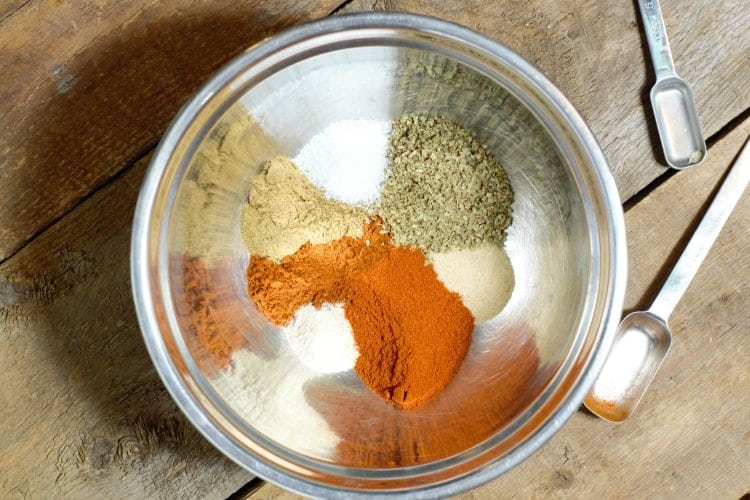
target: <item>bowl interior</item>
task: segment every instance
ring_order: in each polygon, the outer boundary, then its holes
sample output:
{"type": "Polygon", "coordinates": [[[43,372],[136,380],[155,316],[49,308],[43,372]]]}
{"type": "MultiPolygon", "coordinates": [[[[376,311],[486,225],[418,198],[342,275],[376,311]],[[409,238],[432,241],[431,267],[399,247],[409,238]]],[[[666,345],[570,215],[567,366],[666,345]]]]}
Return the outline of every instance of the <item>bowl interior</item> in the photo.
{"type": "MultiPolygon", "coordinates": [[[[185,137],[172,160],[180,166],[162,180],[170,186],[160,221],[158,255],[164,265],[158,277],[166,290],[164,313],[172,320],[173,356],[182,367],[187,384],[212,418],[236,444],[271,467],[325,484],[356,487],[392,487],[399,478],[418,485],[423,474],[450,470],[452,475],[463,474],[470,468],[503,456],[544,422],[537,411],[547,401],[564,393],[570,363],[592,336],[593,285],[601,273],[597,259],[599,241],[586,177],[570,164],[576,154],[544,121],[543,103],[506,64],[486,63],[469,49],[452,47],[450,42],[413,38],[408,43],[384,40],[359,44],[349,41],[291,57],[236,84],[233,97],[215,107],[196,133],[185,137]],[[397,410],[368,390],[352,371],[320,375],[301,363],[277,329],[261,315],[246,293],[245,271],[249,257],[240,235],[239,216],[248,198],[250,182],[268,160],[280,154],[294,158],[309,141],[332,123],[350,120],[369,120],[384,123],[407,114],[444,115],[475,133],[507,171],[514,191],[513,222],[505,245],[515,273],[515,286],[509,303],[494,319],[476,326],[470,351],[453,383],[426,407],[407,411],[397,410]],[[227,356],[219,357],[205,352],[206,337],[225,347],[227,356]],[[536,417],[537,421],[522,436],[516,431],[536,417]]],[[[357,175],[356,163],[344,175],[357,175]]]]}

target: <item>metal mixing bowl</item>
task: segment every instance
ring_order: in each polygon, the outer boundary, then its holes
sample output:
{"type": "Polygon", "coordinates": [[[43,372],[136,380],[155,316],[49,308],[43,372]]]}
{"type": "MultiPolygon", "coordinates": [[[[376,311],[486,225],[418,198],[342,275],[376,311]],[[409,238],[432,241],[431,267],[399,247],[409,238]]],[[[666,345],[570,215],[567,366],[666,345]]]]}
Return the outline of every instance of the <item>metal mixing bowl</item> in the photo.
{"type": "Polygon", "coordinates": [[[263,478],[307,495],[328,497],[405,492],[422,496],[448,496],[492,479],[532,454],[576,411],[604,361],[621,312],[626,278],[625,236],[622,209],[610,171],[594,138],[570,103],[538,70],[509,49],[468,29],[436,19],[402,14],[379,13],[328,18],[290,29],[241,54],[218,73],[183,108],[163,138],[144,181],[135,216],[132,244],[132,278],[136,307],[148,350],[172,397],[202,434],[227,456],[263,478]],[[515,193],[514,218],[506,244],[517,282],[507,307],[492,320],[476,328],[469,353],[453,383],[426,408],[400,412],[371,393],[351,371],[323,376],[309,372],[247,297],[244,272],[249,259],[240,237],[239,214],[248,197],[249,183],[265,162],[279,153],[292,157],[316,134],[335,121],[361,119],[387,121],[411,113],[443,115],[473,131],[506,169],[515,193]],[[249,367],[241,384],[226,375],[227,365],[206,355],[196,337],[201,327],[220,338],[238,336],[249,367]],[[205,158],[218,142],[225,162],[218,166],[205,158]],[[198,273],[184,269],[187,264],[201,268],[198,273]]]}

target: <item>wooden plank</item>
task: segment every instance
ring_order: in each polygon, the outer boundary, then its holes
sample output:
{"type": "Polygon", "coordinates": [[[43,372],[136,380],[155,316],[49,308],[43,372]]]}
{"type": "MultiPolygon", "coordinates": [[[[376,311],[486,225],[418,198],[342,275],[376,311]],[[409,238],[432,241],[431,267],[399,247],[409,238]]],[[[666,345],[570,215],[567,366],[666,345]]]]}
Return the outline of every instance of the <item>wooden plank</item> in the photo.
{"type": "Polygon", "coordinates": [[[0,0],[0,22],[11,16],[29,3],[29,0],[0,0]]]}
{"type": "Polygon", "coordinates": [[[35,0],[18,10],[9,2],[2,8],[8,15],[0,24],[0,181],[0,262],[31,238],[79,203],[82,199],[155,144],[174,115],[190,94],[216,69],[241,50],[284,27],[330,13],[344,0],[231,2],[227,0],[198,3],[191,1],[61,2],[54,0],[35,0]]]}
{"type": "MultiPolygon", "coordinates": [[[[746,230],[750,214],[750,192],[747,191],[670,321],[675,337],[673,348],[633,418],[618,426],[602,421],[581,411],[536,455],[513,472],[464,498],[490,498],[503,492],[516,491],[523,496],[546,495],[566,497],[631,498],[658,497],[689,498],[694,497],[738,498],[750,488],[747,466],[750,461],[750,436],[746,422],[750,421],[750,375],[746,362],[750,354],[750,309],[750,259],[750,233],[746,230]]],[[[630,269],[627,292],[626,311],[647,305],[679,254],[723,174],[750,133],[750,119],[711,148],[711,155],[702,168],[678,173],[626,213],[630,269]]]]}
{"type": "MultiPolygon", "coordinates": [[[[212,450],[183,419],[165,393],[144,353],[131,304],[127,268],[130,215],[144,163],[94,196],[0,266],[0,382],[6,390],[0,391],[0,490],[4,494],[47,496],[155,495],[226,496],[250,477],[212,450]]],[[[0,66],[13,70],[0,73],[0,185],[0,260],[54,221],[151,145],[183,98],[211,71],[203,66],[248,42],[296,20],[298,10],[282,2],[239,5],[177,3],[67,4],[33,1],[0,23],[0,66]]],[[[638,430],[611,426],[580,414],[528,464],[475,494],[489,497],[512,491],[587,495],[624,484],[623,492],[647,492],[657,479],[659,491],[738,493],[749,487],[736,467],[748,463],[749,436],[738,433],[736,422],[747,421],[748,400],[725,401],[725,391],[743,395],[748,373],[733,360],[747,358],[747,343],[737,339],[749,329],[746,309],[748,270],[730,259],[748,252],[747,234],[739,220],[749,220],[746,198],[691,290],[702,290],[709,296],[686,297],[672,320],[678,340],[638,419],[638,430]],[[704,332],[689,336],[697,328],[717,332],[706,345],[704,332]]],[[[723,54],[713,54],[702,63],[718,72],[716,78],[703,84],[702,99],[727,116],[747,104],[748,86],[731,75],[747,75],[747,66],[737,69],[737,61],[747,60],[746,14],[732,5],[693,7],[720,10],[700,18],[716,32],[695,31],[735,56],[728,73],[722,71],[723,54]]],[[[630,239],[647,232],[654,241],[670,241],[682,233],[672,225],[681,216],[685,225],[738,144],[736,134],[716,143],[705,167],[676,175],[680,182],[695,179],[690,190],[670,182],[669,203],[661,201],[644,210],[650,217],[630,239]],[[676,193],[685,198],[679,214],[673,211],[676,193]]],[[[647,149],[630,127],[603,145],[612,160],[612,143],[647,149]]],[[[553,33],[534,20],[532,33],[543,32],[552,55],[580,62],[577,55],[555,52],[553,33]]],[[[619,26],[621,5],[593,7],[607,14],[606,29],[619,26]]],[[[632,272],[629,288],[645,290],[653,276],[645,264],[641,280],[632,272]]],[[[614,93],[593,101],[633,109],[632,102],[614,93]]],[[[661,255],[633,253],[630,261],[657,266],[661,255]]],[[[583,109],[588,99],[575,103],[605,127],[606,109],[583,109]]],[[[607,47],[630,40],[605,31],[607,47]]],[[[315,3],[298,17],[323,14],[326,9],[315,3]]],[[[629,183],[624,162],[617,168],[621,187],[629,183]]],[[[536,43],[517,29],[518,45],[536,43]]],[[[476,27],[491,23],[498,30],[510,21],[479,21],[476,27]]],[[[629,226],[638,207],[646,206],[649,196],[628,213],[629,226]]],[[[481,4],[476,16],[488,13],[489,5],[481,4]]],[[[520,20],[519,6],[506,8],[520,20]]],[[[431,5],[436,16],[447,6],[431,5]]],[[[625,73],[628,65],[617,63],[618,72],[625,73]]],[[[631,293],[629,304],[641,299],[631,293]]],[[[449,14],[460,21],[458,9],[449,14]]],[[[370,9],[384,5],[374,0],[370,9]]]]}
{"type": "MultiPolygon", "coordinates": [[[[746,475],[750,458],[750,391],[750,372],[746,367],[750,354],[750,259],[750,232],[746,229],[750,214],[750,190],[746,192],[670,321],[675,337],[671,352],[633,417],[621,425],[610,424],[581,410],[538,452],[515,469],[484,486],[459,496],[463,499],[532,498],[736,498],[750,490],[750,476],[746,475]]],[[[626,310],[646,306],[675,261],[719,181],[750,132],[750,118],[713,146],[704,166],[678,173],[629,210],[626,215],[630,270],[627,291],[626,310]]],[[[281,500],[300,498],[268,483],[253,493],[252,498],[281,500]]]]}
{"type": "MultiPolygon", "coordinates": [[[[435,2],[431,0],[355,0],[346,10],[398,10],[435,16],[469,26],[505,44],[538,66],[566,95],[584,117],[600,143],[614,173],[623,200],[632,196],[664,171],[662,154],[650,109],[648,93],[654,80],[635,2],[586,0],[572,1],[533,0],[529,2],[473,0],[462,2],[435,2]]],[[[726,0],[714,2],[683,2],[663,0],[661,4],[677,70],[692,85],[705,136],[710,136],[750,106],[750,40],[746,33],[750,24],[750,9],[741,2],[726,0]]]]}
{"type": "MultiPolygon", "coordinates": [[[[188,0],[176,2],[115,2],[61,3],[51,0],[2,4],[7,16],[0,24],[0,103],[0,177],[4,190],[0,205],[0,260],[11,254],[157,141],[166,124],[190,93],[222,63],[248,45],[289,24],[332,11],[341,0],[236,3],[226,1],[196,5],[188,0]]],[[[417,0],[357,0],[348,10],[393,9],[425,13],[464,23],[509,45],[540,66],[571,99],[591,125],[610,160],[624,198],[631,196],[663,170],[653,158],[661,157],[646,104],[649,76],[633,3],[624,2],[553,2],[539,0],[521,5],[511,1],[458,3],[417,0]]],[[[693,84],[707,136],[750,105],[750,64],[750,38],[743,36],[750,21],[750,11],[740,3],[727,0],[713,3],[663,4],[679,71],[693,84]]]]}
{"type": "Polygon", "coordinates": [[[129,275],[129,242],[132,213],[147,157],[116,182],[102,190],[0,266],[0,420],[0,496],[54,498],[62,496],[89,497],[163,496],[222,498],[235,491],[252,477],[212,448],[185,419],[170,398],[152,366],[141,337],[131,299],[129,275]]]}

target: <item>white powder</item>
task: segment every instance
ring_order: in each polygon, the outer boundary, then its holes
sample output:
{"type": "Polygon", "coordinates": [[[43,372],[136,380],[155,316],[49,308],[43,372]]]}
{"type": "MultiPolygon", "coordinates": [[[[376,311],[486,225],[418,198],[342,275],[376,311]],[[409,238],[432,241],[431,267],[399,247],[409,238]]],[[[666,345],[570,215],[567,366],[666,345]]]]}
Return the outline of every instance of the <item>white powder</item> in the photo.
{"type": "Polygon", "coordinates": [[[308,304],[298,309],[291,322],[283,331],[292,350],[307,367],[320,373],[334,373],[352,369],[358,356],[358,351],[354,341],[351,326],[345,316],[343,304],[330,304],[326,303],[319,309],[315,308],[312,304],[308,304]]]}
{"type": "Polygon", "coordinates": [[[214,386],[244,421],[269,438],[296,451],[323,458],[332,458],[339,439],[326,422],[306,401],[304,389],[305,383],[316,377],[315,373],[300,364],[295,355],[284,348],[275,359],[267,360],[259,357],[247,350],[239,350],[232,355],[230,367],[215,380],[214,386]]]}
{"type": "Polygon", "coordinates": [[[618,333],[603,367],[595,383],[592,391],[597,397],[607,401],[616,401],[627,398],[636,403],[641,394],[633,391],[641,385],[638,380],[640,375],[649,372],[644,368],[648,366],[649,354],[652,350],[654,341],[648,331],[642,329],[637,325],[631,325],[630,327],[618,333]]]}
{"type": "Polygon", "coordinates": [[[380,195],[380,188],[385,176],[387,161],[386,156],[389,139],[390,123],[386,121],[364,120],[346,120],[333,123],[311,139],[293,160],[311,181],[325,192],[327,196],[351,204],[368,205],[374,203],[380,195]]]}
{"type": "Polygon", "coordinates": [[[470,249],[459,249],[441,253],[431,253],[429,257],[439,278],[448,289],[459,294],[464,304],[471,311],[477,325],[487,321],[499,313],[505,306],[510,298],[515,284],[513,269],[505,250],[494,244],[484,244],[470,249]]]}

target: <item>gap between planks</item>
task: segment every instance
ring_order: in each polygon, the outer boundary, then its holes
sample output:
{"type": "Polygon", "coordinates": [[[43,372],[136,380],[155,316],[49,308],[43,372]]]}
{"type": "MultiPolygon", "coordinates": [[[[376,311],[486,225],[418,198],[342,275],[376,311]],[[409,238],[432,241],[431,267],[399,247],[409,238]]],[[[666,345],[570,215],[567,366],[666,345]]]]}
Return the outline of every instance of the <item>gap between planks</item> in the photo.
{"type": "MultiPolygon", "coordinates": [[[[30,238],[6,257],[0,260],[0,265],[14,256],[56,224],[102,189],[114,183],[145,157],[153,152],[158,145],[158,141],[149,144],[135,155],[125,166],[112,176],[104,180],[76,204],[62,214],[40,229],[30,238]]],[[[679,171],[670,169],[655,179],[637,193],[623,202],[624,211],[626,212],[679,171]]],[[[750,108],[747,108],[728,122],[723,127],[706,139],[707,146],[709,150],[715,143],[734,129],[750,116],[750,108]]],[[[338,6],[330,15],[344,11],[355,0],[347,0],[338,6]]]]}
{"type": "MultiPolygon", "coordinates": [[[[516,472],[509,473],[499,482],[490,483],[471,492],[465,493],[462,497],[478,499],[489,498],[497,498],[498,491],[504,491],[509,486],[517,485],[521,483],[530,485],[527,494],[532,490],[536,495],[526,495],[522,493],[521,496],[546,496],[553,493],[562,496],[562,491],[571,488],[578,488],[578,493],[594,484],[605,484],[602,488],[606,489],[606,481],[602,482],[602,476],[606,468],[605,463],[609,466],[616,467],[615,463],[611,461],[611,455],[628,449],[628,444],[618,447],[610,443],[606,447],[608,451],[604,452],[599,447],[595,450],[590,446],[586,452],[580,451],[577,459],[578,463],[576,467],[586,470],[574,484],[571,479],[573,475],[571,466],[567,465],[563,468],[551,473],[558,474],[564,480],[564,484],[558,484],[552,480],[552,486],[545,486],[545,479],[538,469],[543,466],[547,471],[561,466],[549,457],[558,458],[557,454],[564,445],[563,463],[568,463],[568,443],[572,450],[580,449],[584,445],[591,445],[606,436],[602,431],[602,427],[598,421],[593,426],[599,426],[596,434],[586,434],[589,441],[571,441],[571,436],[583,435],[582,430],[592,427],[592,423],[584,420],[579,416],[574,416],[567,425],[567,430],[564,429],[549,441],[542,450],[538,451],[535,458],[531,459],[520,466],[516,472]],[[531,477],[540,479],[533,484],[528,481],[531,477]],[[544,488],[544,494],[540,494],[539,488],[544,488]]],[[[653,234],[637,234],[643,232],[644,228],[659,218],[652,209],[656,206],[662,206],[666,196],[672,199],[681,199],[671,191],[673,187],[682,192],[692,192],[685,185],[691,185],[694,189],[699,184],[710,189],[711,193],[715,193],[716,187],[710,187],[720,182],[720,178],[724,176],[732,161],[737,157],[740,149],[747,139],[750,125],[750,116],[746,116],[741,123],[737,123],[731,130],[710,144],[714,150],[712,164],[705,165],[708,170],[697,172],[697,177],[686,177],[685,183],[677,179],[672,180],[669,184],[657,188],[651,196],[644,199],[630,215],[630,219],[639,218],[649,213],[651,217],[645,226],[642,222],[640,231],[637,224],[630,226],[630,230],[635,233],[635,246],[644,249],[653,245],[638,246],[643,243],[655,241],[653,234]]],[[[700,195],[696,196],[687,203],[688,207],[684,213],[666,218],[673,222],[667,224],[669,245],[672,250],[669,256],[653,259],[654,254],[647,251],[636,252],[635,261],[642,261],[647,264],[644,269],[629,278],[628,289],[629,297],[626,301],[626,309],[632,309],[633,304],[642,302],[654,287],[663,280],[665,271],[669,270],[676,256],[674,253],[679,251],[684,245],[682,240],[691,233],[701,216],[712,195],[702,189],[700,195]],[[678,231],[675,226],[680,226],[678,231]]],[[[650,390],[650,399],[664,398],[663,393],[674,388],[669,384],[678,384],[672,381],[679,372],[681,378],[687,370],[683,368],[692,364],[697,366],[696,358],[702,350],[696,349],[695,336],[691,346],[690,339],[685,335],[687,319],[684,314],[685,307],[689,307],[690,293],[686,297],[687,303],[682,305],[683,314],[676,314],[674,327],[678,335],[677,339],[681,345],[675,345],[670,359],[662,370],[662,375],[669,374],[671,364],[672,375],[668,377],[668,383],[664,381],[664,375],[650,390]],[[679,370],[675,369],[675,364],[684,367],[679,370]],[[685,354],[686,350],[691,352],[690,357],[685,354]]],[[[643,431],[643,426],[654,428],[648,420],[663,419],[670,411],[667,403],[660,406],[662,407],[645,405],[640,413],[629,427],[612,427],[611,438],[614,443],[620,440],[633,438],[643,431]],[[648,413],[652,415],[643,417],[648,413]]],[[[271,483],[264,484],[262,488],[256,485],[263,480],[253,482],[253,489],[240,489],[231,499],[251,499],[272,498],[282,500],[301,498],[299,496],[285,491],[271,483]]],[[[716,302],[719,308],[732,301],[725,295],[712,289],[714,296],[711,302],[716,302]]],[[[729,328],[721,334],[725,340],[731,337],[731,322],[723,321],[724,328],[729,328]]],[[[703,368],[694,370],[693,376],[709,379],[717,375],[709,372],[697,375],[703,368]]],[[[686,452],[690,447],[689,443],[681,448],[674,448],[673,451],[678,455],[686,452]]],[[[735,245],[724,248],[725,254],[744,247],[735,245]]],[[[717,314],[726,316],[732,309],[717,309],[717,314]]],[[[657,474],[647,468],[640,472],[641,476],[657,474]]],[[[726,229],[723,235],[725,243],[731,236],[731,229],[728,235],[726,229]]],[[[669,476],[670,481],[679,481],[680,475],[669,476]]],[[[638,459],[638,453],[631,453],[630,457],[632,467],[633,458],[638,459]]],[[[694,406],[685,411],[687,416],[696,410],[694,406]]],[[[735,295],[734,306],[738,308],[737,304],[742,302],[741,295],[738,301],[735,295]]],[[[695,289],[692,293],[693,304],[697,299],[695,289]]],[[[734,229],[736,234],[737,224],[736,224],[738,213],[735,217],[734,229]]],[[[620,484],[612,483],[609,487],[618,488],[620,484]]],[[[710,405],[705,407],[708,414],[712,411],[710,405]]],[[[664,233],[657,229],[660,233],[656,237],[657,241],[664,233]]],[[[703,312],[711,311],[711,303],[703,312]]],[[[736,490],[737,486],[736,482],[730,486],[736,490]]],[[[717,258],[715,250],[713,257],[715,263],[717,258]]],[[[629,262],[633,263],[633,256],[629,256],[629,262]]],[[[723,346],[736,347],[736,343],[723,346]]],[[[577,452],[573,451],[570,456],[575,457],[577,452]]],[[[743,319],[739,319],[737,325],[742,324],[743,319]]],[[[704,277],[709,270],[703,269],[704,277]]],[[[685,380],[689,380],[689,375],[684,375],[685,380]]],[[[721,418],[728,418],[725,412],[721,418]]],[[[683,486],[691,486],[685,481],[683,486]]],[[[664,488],[670,488],[675,485],[668,485],[664,488]]],[[[740,290],[737,294],[747,293],[740,290]]],[[[741,492],[745,485],[740,485],[741,492]]],[[[575,498],[576,494],[568,495],[575,498]]],[[[601,422],[606,426],[611,424],[601,422]]],[[[744,272],[739,269],[735,272],[744,272]]],[[[710,265],[710,259],[706,262],[710,265]]],[[[720,341],[718,336],[715,340],[720,341]]],[[[729,498],[735,497],[730,494],[729,498]]],[[[738,470],[735,464],[735,471],[738,470]]],[[[683,416],[683,420],[688,417],[683,416]]]]}
{"type": "MultiPolygon", "coordinates": [[[[130,170],[142,159],[154,151],[159,142],[164,131],[156,140],[150,141],[128,159],[125,159],[124,164],[121,168],[108,177],[100,180],[97,184],[90,186],[89,191],[73,204],[56,217],[52,218],[31,234],[28,238],[21,242],[6,255],[0,258],[0,265],[12,258],[27,246],[75,210],[95,194],[115,182],[130,170]]],[[[345,0],[336,2],[334,7],[320,17],[325,17],[339,12],[343,9],[351,4],[354,0],[345,0]]],[[[33,4],[33,0],[27,0],[22,4],[17,6],[8,14],[0,20],[0,25],[11,16],[19,12],[22,8],[28,4],[33,4]]]]}
{"type": "MultiPolygon", "coordinates": [[[[35,158],[21,171],[26,178],[12,186],[17,192],[6,201],[7,215],[0,226],[1,260],[32,237],[104,179],[114,175],[145,143],[155,140],[174,112],[171,107],[188,96],[187,90],[206,78],[169,50],[179,48],[172,43],[161,46],[160,37],[149,36],[141,26],[129,25],[113,35],[116,44],[105,41],[85,45],[85,51],[46,51],[41,41],[27,57],[19,59],[19,69],[30,72],[28,80],[40,83],[29,96],[27,106],[12,106],[12,118],[18,126],[11,126],[0,153],[8,158],[6,169],[24,162],[29,154],[35,158]],[[152,67],[158,75],[162,53],[166,53],[170,69],[186,79],[185,85],[167,84],[161,76],[145,83],[161,90],[148,108],[140,109],[127,97],[133,93],[118,93],[112,116],[127,110],[127,135],[110,126],[111,116],[99,114],[93,125],[90,112],[75,113],[70,104],[85,96],[85,111],[97,110],[99,104],[109,101],[105,90],[112,82],[93,71],[102,64],[107,73],[131,79],[133,71],[129,62],[152,67]],[[69,64],[66,75],[37,64],[35,72],[28,61],[49,59],[53,55],[69,64]],[[91,146],[80,149],[74,131],[89,124],[91,146]],[[59,97],[56,84],[68,85],[69,77],[82,80],[64,98],[59,97]],[[78,159],[82,166],[75,169],[76,183],[61,182],[78,159]],[[140,124],[143,115],[161,109],[155,120],[140,124]],[[50,116],[54,130],[61,130],[59,139],[46,132],[50,116]],[[109,139],[116,143],[111,148],[101,144],[109,139]],[[89,88],[100,89],[90,98],[87,93],[89,88]],[[61,167],[51,170],[47,163],[61,167]]],[[[542,4],[517,9],[476,0],[463,8],[420,0],[353,0],[338,12],[392,9],[433,15],[464,24],[497,39],[541,67],[578,106],[604,147],[624,200],[665,171],[652,157],[659,156],[653,126],[646,126],[646,105],[633,100],[635,89],[648,81],[636,27],[634,5],[623,4],[607,15],[591,1],[580,17],[573,6],[561,4],[551,12],[542,4]],[[590,47],[597,47],[597,68],[606,68],[585,77],[569,68],[585,67],[592,59],[590,47]],[[620,76],[626,67],[628,78],[620,78],[613,88],[610,72],[620,76]],[[616,104],[627,97],[628,107],[616,104]],[[605,40],[617,49],[608,50],[605,40]]],[[[706,132],[712,133],[750,104],[750,96],[738,57],[722,58],[720,54],[740,54],[746,47],[742,38],[727,36],[718,53],[708,57],[703,52],[717,49],[694,42],[710,36],[720,25],[726,35],[742,29],[743,11],[727,0],[725,5],[698,8],[688,16],[694,18],[681,33],[678,29],[673,41],[689,61],[697,57],[708,64],[694,64],[694,80],[706,132]]],[[[50,21],[59,10],[53,3],[35,0],[1,25],[26,32],[43,6],[50,21]]],[[[174,35],[187,34],[210,39],[215,35],[206,18],[180,17],[180,22],[165,24],[174,35]]],[[[99,27],[80,34],[82,27],[64,29],[66,45],[75,45],[100,32],[99,27]]],[[[97,10],[70,8],[64,19],[92,18],[97,10]]],[[[327,0],[324,7],[316,10],[316,17],[334,12],[343,0],[327,0]]],[[[216,27],[231,28],[224,20],[234,15],[220,8],[215,20],[216,27]]],[[[149,0],[154,12],[163,17],[171,11],[149,0]]],[[[3,13],[8,12],[24,0],[7,0],[3,13]]],[[[243,23],[230,31],[235,39],[247,29],[243,23]]],[[[217,57],[210,49],[205,53],[207,65],[217,57]]],[[[212,44],[196,42],[189,46],[197,50],[212,44]]],[[[4,93],[23,92],[12,86],[4,93]]],[[[26,43],[16,48],[26,54],[26,43]]],[[[125,20],[125,8],[116,9],[125,20]]],[[[253,10],[242,9],[242,16],[253,10]]],[[[19,34],[7,33],[16,40],[19,34]]]]}
{"type": "MultiPolygon", "coordinates": [[[[59,217],[40,229],[19,248],[10,255],[0,261],[0,265],[64,218],[80,205],[102,189],[114,183],[134,167],[135,163],[152,152],[157,143],[149,144],[122,167],[119,171],[96,186],[74,206],[59,217]]],[[[630,208],[671,177],[676,172],[672,171],[668,171],[636,194],[625,201],[626,209],[630,208]]],[[[717,132],[711,135],[707,140],[709,147],[726,134],[737,126],[750,115],[750,109],[745,109],[743,112],[728,122],[717,132]]],[[[255,478],[237,491],[229,498],[246,498],[254,493],[264,484],[263,480],[255,478]]],[[[353,1],[347,0],[338,6],[331,13],[338,13],[353,1]]],[[[28,4],[31,0],[27,0],[8,15],[13,14],[28,4]]]]}
{"type": "Polygon", "coordinates": [[[67,210],[34,233],[30,238],[19,247],[3,259],[0,259],[0,265],[12,258],[18,253],[59,222],[103,189],[118,181],[122,177],[144,158],[153,152],[158,144],[158,141],[149,144],[135,155],[132,160],[128,161],[123,168],[118,171],[113,175],[105,179],[97,185],[76,204],[67,210]]]}
{"type": "MultiPolygon", "coordinates": [[[[624,202],[626,211],[634,207],[641,201],[648,197],[650,193],[657,189],[679,171],[671,169],[650,183],[635,195],[624,202]]],[[[709,150],[715,146],[719,141],[741,125],[750,118],[750,107],[731,120],[718,131],[706,140],[707,146],[709,150]]],[[[263,479],[256,477],[229,497],[227,500],[246,500],[257,495],[266,482],[263,479]]]]}
{"type": "MultiPolygon", "coordinates": [[[[623,202],[623,206],[625,213],[629,210],[661,185],[668,181],[671,177],[679,172],[679,170],[669,169],[656,178],[637,193],[632,196],[623,202]]],[[[712,146],[739,126],[747,119],[750,118],[750,108],[747,108],[729,121],[715,133],[706,139],[706,144],[709,151],[712,146]]]]}
{"type": "Polygon", "coordinates": [[[23,2],[18,5],[12,8],[7,12],[3,15],[2,19],[0,19],[0,23],[1,23],[8,19],[28,5],[33,0],[24,0],[23,2]]]}

